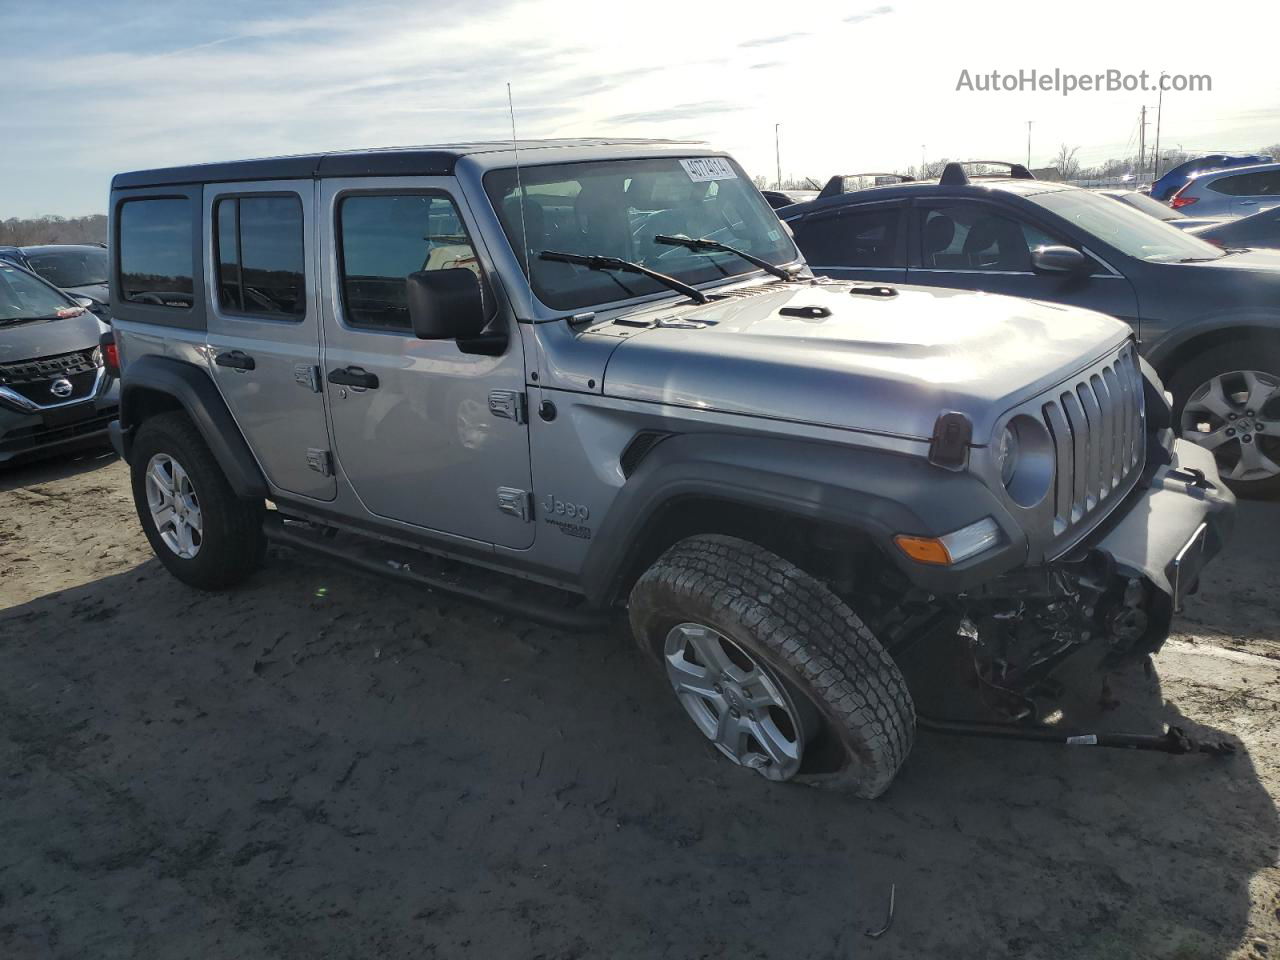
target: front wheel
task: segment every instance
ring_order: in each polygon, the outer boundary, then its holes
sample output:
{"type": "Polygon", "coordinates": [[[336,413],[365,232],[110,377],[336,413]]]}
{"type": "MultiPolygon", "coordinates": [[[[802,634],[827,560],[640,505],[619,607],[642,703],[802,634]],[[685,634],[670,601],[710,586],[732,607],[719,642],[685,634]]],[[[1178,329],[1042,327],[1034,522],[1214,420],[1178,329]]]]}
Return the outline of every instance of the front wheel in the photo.
{"type": "Polygon", "coordinates": [[[265,551],[262,502],[238,499],[196,427],[184,413],[172,412],[157,415],[143,422],[132,445],[130,464],[135,507],[145,534],[158,558],[174,577],[192,586],[209,590],[229,587],[249,577],[260,564],[265,551]]]}
{"type": "Polygon", "coordinates": [[[914,707],[903,676],[885,650],[851,609],[822,584],[792,564],[754,544],[732,537],[705,534],[676,543],[637,581],[629,600],[630,621],[638,644],[661,662],[678,701],[703,735],[727,758],[774,781],[811,777],[832,778],[849,785],[858,796],[873,798],[886,790],[911,749],[915,726],[914,707]]]}
{"type": "Polygon", "coordinates": [[[1280,348],[1267,343],[1230,343],[1208,350],[1176,371],[1168,383],[1175,399],[1175,420],[1181,436],[1212,451],[1222,477],[1237,495],[1245,497],[1280,497],[1280,348]]]}

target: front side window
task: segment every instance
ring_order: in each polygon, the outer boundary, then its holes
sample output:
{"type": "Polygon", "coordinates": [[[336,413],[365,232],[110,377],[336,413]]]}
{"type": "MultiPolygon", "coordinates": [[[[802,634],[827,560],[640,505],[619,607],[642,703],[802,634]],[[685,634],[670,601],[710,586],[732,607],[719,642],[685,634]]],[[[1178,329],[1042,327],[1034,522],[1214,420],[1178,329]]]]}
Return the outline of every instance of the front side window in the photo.
{"type": "Polygon", "coordinates": [[[1031,272],[1031,248],[1054,242],[1044,233],[979,202],[921,207],[917,210],[920,244],[920,262],[923,269],[1010,272],[1031,272]]]}
{"type": "Polygon", "coordinates": [[[108,283],[108,258],[106,249],[73,249],[29,254],[28,261],[32,270],[56,286],[64,288],[103,284],[108,283]]]}
{"type": "Polygon", "coordinates": [[[454,201],[444,194],[378,195],[352,195],[342,198],[338,208],[338,227],[342,287],[346,322],[353,327],[409,332],[410,328],[405,278],[415,272],[446,269],[469,269],[484,283],[478,260],[454,201]]]}
{"type": "Polygon", "coordinates": [[[695,251],[654,241],[659,234],[713,239],[781,265],[797,259],[797,250],[770,207],[737,165],[722,158],[655,158],[522,167],[519,178],[514,169],[494,170],[484,176],[485,189],[522,268],[527,264],[532,289],[541,302],[555,309],[567,310],[669,291],[661,283],[633,274],[594,271],[582,266],[538,259],[542,251],[609,256],[635,262],[693,285],[748,273],[757,269],[729,252],[695,251]]]}
{"type": "Polygon", "coordinates": [[[54,288],[4,260],[0,260],[0,325],[17,322],[41,319],[52,319],[82,314],[83,310],[54,288]]]}
{"type": "Polygon", "coordinates": [[[906,266],[898,255],[898,241],[900,214],[898,207],[882,207],[868,210],[853,210],[801,219],[792,224],[798,244],[809,262],[816,267],[873,267],[885,268],[906,266]]]}
{"type": "Polygon", "coordinates": [[[121,288],[120,297],[130,302],[188,309],[194,304],[194,271],[192,202],[185,198],[150,198],[126,201],[120,206],[118,236],[121,288]]]}
{"type": "Polygon", "coordinates": [[[1084,190],[1056,190],[1031,195],[1027,199],[1069,222],[1088,236],[1096,237],[1128,256],[1152,262],[1176,262],[1219,259],[1225,253],[1211,244],[1126,205],[1084,190]]]}
{"type": "Polygon", "coordinates": [[[302,201],[295,195],[285,196],[250,196],[218,199],[214,211],[215,237],[219,305],[224,311],[280,319],[300,319],[306,312],[302,201]]]}

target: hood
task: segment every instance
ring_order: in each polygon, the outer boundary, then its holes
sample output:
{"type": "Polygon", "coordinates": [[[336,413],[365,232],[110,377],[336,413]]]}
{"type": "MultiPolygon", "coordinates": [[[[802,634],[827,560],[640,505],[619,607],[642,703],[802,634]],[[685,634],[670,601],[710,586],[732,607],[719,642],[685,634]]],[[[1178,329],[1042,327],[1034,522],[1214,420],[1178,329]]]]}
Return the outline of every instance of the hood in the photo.
{"type": "Polygon", "coordinates": [[[106,282],[61,288],[66,293],[73,296],[80,296],[92,299],[101,304],[107,304],[109,300],[109,288],[106,282]]]}
{"type": "Polygon", "coordinates": [[[625,339],[608,359],[602,392],[616,397],[846,428],[928,440],[939,413],[956,410],[973,421],[975,443],[986,444],[998,416],[1010,407],[1057,384],[1120,345],[1132,334],[1126,325],[1099,312],[990,294],[901,285],[892,298],[851,294],[852,283],[786,284],[685,310],[651,311],[621,319],[631,329],[648,321],[659,324],[625,339]],[[816,318],[789,316],[782,312],[787,307],[825,308],[830,315],[816,318]]]}
{"type": "Polygon", "coordinates": [[[1280,279],[1280,250],[1251,248],[1228,254],[1217,259],[1179,264],[1177,266],[1210,271],[1254,271],[1280,279]]]}
{"type": "Polygon", "coordinates": [[[86,312],[76,316],[58,319],[0,324],[0,364],[5,364],[57,355],[98,346],[100,334],[107,329],[93,314],[86,312]]]}

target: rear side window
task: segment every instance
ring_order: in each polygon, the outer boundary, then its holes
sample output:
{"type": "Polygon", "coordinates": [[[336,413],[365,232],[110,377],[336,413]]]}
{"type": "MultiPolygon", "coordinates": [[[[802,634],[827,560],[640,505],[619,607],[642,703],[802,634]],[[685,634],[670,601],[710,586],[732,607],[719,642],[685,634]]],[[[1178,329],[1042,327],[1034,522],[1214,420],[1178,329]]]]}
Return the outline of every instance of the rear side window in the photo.
{"type": "Polygon", "coordinates": [[[846,211],[836,214],[803,219],[792,223],[795,238],[809,263],[817,267],[902,267],[906,265],[898,254],[900,212],[898,207],[883,207],[875,209],[846,211]]]}
{"type": "Polygon", "coordinates": [[[226,312],[288,320],[300,319],[306,314],[306,302],[302,205],[298,196],[254,196],[218,199],[214,209],[214,221],[219,307],[226,312]]]}
{"type": "Polygon", "coordinates": [[[442,194],[414,194],[410,195],[354,195],[342,198],[338,210],[338,232],[345,320],[351,327],[403,331],[410,331],[405,280],[410,273],[442,269],[469,269],[483,280],[474,250],[453,200],[442,194]]]}
{"type": "Polygon", "coordinates": [[[136,303],[190,309],[194,304],[192,213],[191,200],[184,198],[149,198],[125,201],[120,207],[118,237],[122,299],[136,303]]]}
{"type": "Polygon", "coordinates": [[[1238,175],[1214,180],[1209,186],[1216,192],[1231,196],[1267,196],[1280,195],[1280,171],[1266,171],[1238,175]]]}

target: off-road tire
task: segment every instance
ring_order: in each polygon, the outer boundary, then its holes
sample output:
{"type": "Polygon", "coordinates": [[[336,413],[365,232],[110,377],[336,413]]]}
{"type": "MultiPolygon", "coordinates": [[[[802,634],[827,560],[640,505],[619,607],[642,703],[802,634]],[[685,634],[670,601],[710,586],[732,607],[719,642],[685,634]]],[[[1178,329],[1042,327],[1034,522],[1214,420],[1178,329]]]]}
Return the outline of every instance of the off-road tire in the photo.
{"type": "Polygon", "coordinates": [[[267,545],[262,529],[264,503],[237,497],[194,423],[182,412],[168,412],[146,419],[138,430],[130,452],[131,479],[136,512],[156,556],[174,577],[191,586],[207,590],[225,589],[242,582],[260,567],[267,545]],[[181,558],[160,537],[146,496],[146,471],[155,454],[166,454],[184,468],[198,497],[203,529],[201,547],[195,557],[181,558]]]}
{"type": "MultiPolygon", "coordinates": [[[[1236,370],[1256,370],[1280,377],[1280,346],[1262,341],[1237,341],[1212,348],[1186,362],[1171,374],[1167,381],[1167,387],[1174,397],[1173,420],[1175,429],[1180,431],[1183,411],[1188,399],[1194,391],[1214,377],[1236,370]]],[[[1223,479],[1238,497],[1254,499],[1280,499],[1280,474],[1264,479],[1249,481],[1223,479]]]]}
{"type": "Polygon", "coordinates": [[[875,798],[887,789],[912,748],[915,729],[914,705],[904,678],[889,654],[855,613],[826,586],[791,563],[750,542],[724,535],[699,535],[675,544],[638,579],[630,595],[629,614],[634,637],[646,654],[660,661],[665,636],[675,625],[687,621],[708,625],[762,660],[793,689],[806,698],[821,716],[823,750],[812,737],[805,751],[798,780],[835,782],[863,798],[875,798]],[[817,751],[825,762],[814,768],[810,756],[817,751]]]}

